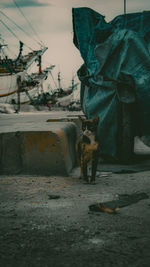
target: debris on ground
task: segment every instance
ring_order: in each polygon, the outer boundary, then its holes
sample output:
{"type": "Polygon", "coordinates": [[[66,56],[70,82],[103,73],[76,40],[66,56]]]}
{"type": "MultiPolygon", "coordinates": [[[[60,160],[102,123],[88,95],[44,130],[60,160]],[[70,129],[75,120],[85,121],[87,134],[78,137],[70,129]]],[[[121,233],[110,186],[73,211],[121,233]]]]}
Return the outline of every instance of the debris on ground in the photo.
{"type": "Polygon", "coordinates": [[[101,203],[96,203],[98,204],[90,205],[89,207],[90,211],[102,212],[106,212],[112,214],[114,214],[119,210],[119,206],[118,208],[117,206],[112,209],[106,206],[105,206],[101,203]]]}
{"type": "Polygon", "coordinates": [[[100,212],[115,213],[121,208],[131,205],[140,201],[141,200],[150,198],[149,197],[146,193],[142,192],[140,193],[134,193],[130,195],[128,194],[123,194],[118,195],[118,199],[117,200],[113,200],[108,202],[100,203],[93,204],[89,206],[89,210],[92,211],[96,212],[100,212]]]}

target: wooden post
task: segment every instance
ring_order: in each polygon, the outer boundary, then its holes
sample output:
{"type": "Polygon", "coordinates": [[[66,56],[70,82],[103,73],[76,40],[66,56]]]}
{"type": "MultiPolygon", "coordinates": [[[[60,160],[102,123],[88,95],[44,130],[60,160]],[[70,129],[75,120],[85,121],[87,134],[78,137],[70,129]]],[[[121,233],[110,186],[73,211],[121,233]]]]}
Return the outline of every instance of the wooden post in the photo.
{"type": "Polygon", "coordinates": [[[21,76],[18,76],[17,79],[17,84],[18,88],[17,93],[18,100],[16,113],[18,113],[20,110],[20,98],[21,84],[21,76]]]}

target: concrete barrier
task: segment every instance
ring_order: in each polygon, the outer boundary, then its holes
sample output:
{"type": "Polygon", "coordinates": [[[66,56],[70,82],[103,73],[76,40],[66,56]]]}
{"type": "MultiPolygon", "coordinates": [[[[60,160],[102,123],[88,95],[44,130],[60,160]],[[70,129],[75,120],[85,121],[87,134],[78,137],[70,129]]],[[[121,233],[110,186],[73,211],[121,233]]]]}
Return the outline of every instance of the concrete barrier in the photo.
{"type": "Polygon", "coordinates": [[[20,173],[25,174],[48,175],[69,175],[69,173],[75,165],[76,160],[75,151],[75,145],[77,134],[77,128],[75,123],[69,122],[45,122],[41,123],[31,124],[26,125],[28,129],[24,130],[25,126],[21,131],[21,126],[16,127],[12,130],[0,133],[0,155],[1,159],[0,164],[0,174],[15,174],[20,173]]]}

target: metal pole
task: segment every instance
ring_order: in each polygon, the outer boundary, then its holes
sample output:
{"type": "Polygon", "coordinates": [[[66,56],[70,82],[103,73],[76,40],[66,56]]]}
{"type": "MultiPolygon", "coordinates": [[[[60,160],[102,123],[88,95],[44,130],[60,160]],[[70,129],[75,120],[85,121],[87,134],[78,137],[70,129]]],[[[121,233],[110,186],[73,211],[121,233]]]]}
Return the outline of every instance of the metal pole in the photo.
{"type": "Polygon", "coordinates": [[[126,14],[126,0],[124,0],[124,14],[126,14]]]}

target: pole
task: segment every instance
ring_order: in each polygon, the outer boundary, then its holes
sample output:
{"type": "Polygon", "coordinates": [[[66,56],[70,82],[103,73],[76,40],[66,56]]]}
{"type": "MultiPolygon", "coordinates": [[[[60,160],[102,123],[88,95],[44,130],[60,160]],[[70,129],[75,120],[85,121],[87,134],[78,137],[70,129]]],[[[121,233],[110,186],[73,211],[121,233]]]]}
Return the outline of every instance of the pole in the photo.
{"type": "Polygon", "coordinates": [[[17,84],[18,88],[17,92],[18,100],[16,113],[18,113],[20,110],[20,98],[21,84],[21,76],[18,76],[17,79],[17,84]]]}
{"type": "Polygon", "coordinates": [[[72,92],[74,88],[74,78],[72,78],[72,92]]]}
{"type": "Polygon", "coordinates": [[[39,74],[38,72],[39,76],[42,72],[42,67],[41,63],[42,59],[40,55],[38,60],[39,62],[38,61],[39,70],[39,74]]]}
{"type": "Polygon", "coordinates": [[[58,72],[58,86],[60,92],[61,87],[61,83],[60,72],[58,72]]]}
{"type": "Polygon", "coordinates": [[[126,14],[126,0],[124,0],[124,14],[126,14]]]}

